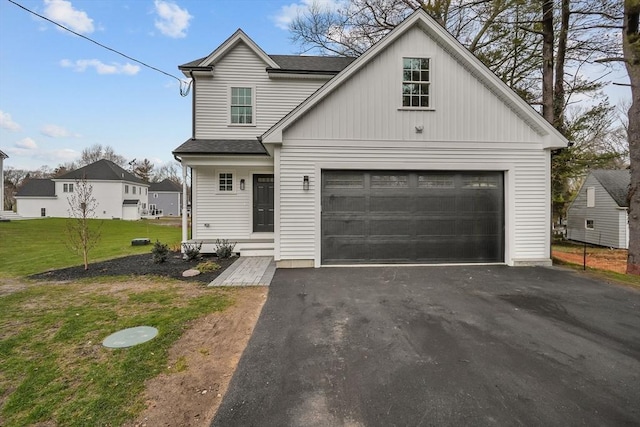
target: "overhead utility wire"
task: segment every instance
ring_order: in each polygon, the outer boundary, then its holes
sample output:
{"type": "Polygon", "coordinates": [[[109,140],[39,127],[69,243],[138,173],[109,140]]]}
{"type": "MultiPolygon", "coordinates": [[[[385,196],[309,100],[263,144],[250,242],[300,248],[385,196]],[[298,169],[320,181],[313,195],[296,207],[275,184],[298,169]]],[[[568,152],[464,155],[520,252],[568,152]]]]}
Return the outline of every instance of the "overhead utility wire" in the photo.
{"type": "Polygon", "coordinates": [[[180,95],[184,97],[188,95],[192,82],[193,81],[185,81],[171,74],[143,62],[116,50],[77,32],[44,16],[37,13],[18,3],[13,0],[6,0],[11,3],[30,13],[55,25],[69,32],[93,43],[101,47],[133,61],[143,66],[180,81],[180,95]]]}

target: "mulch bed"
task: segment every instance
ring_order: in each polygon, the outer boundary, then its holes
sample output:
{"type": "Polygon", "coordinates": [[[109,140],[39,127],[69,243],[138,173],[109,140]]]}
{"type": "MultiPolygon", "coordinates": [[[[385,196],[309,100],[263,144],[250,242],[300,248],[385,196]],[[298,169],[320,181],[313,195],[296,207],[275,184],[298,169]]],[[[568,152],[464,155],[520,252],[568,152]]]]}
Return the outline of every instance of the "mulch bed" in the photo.
{"type": "Polygon", "coordinates": [[[171,253],[166,262],[158,264],[153,263],[151,253],[146,254],[134,255],[99,262],[89,263],[89,270],[84,270],[84,265],[49,271],[29,276],[30,279],[41,280],[66,281],[107,276],[159,276],[194,282],[208,283],[213,280],[238,258],[219,259],[215,256],[209,256],[203,255],[201,259],[189,261],[182,259],[181,253],[171,253]],[[191,277],[183,277],[182,273],[186,270],[194,268],[200,263],[205,261],[213,261],[219,264],[221,268],[215,271],[204,273],[191,277]]]}

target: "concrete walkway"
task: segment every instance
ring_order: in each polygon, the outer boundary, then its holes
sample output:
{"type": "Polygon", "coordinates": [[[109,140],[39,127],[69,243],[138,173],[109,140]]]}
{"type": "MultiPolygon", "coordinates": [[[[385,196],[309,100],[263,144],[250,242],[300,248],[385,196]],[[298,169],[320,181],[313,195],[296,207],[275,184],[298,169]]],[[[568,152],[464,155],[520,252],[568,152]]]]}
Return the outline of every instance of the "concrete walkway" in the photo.
{"type": "Polygon", "coordinates": [[[260,257],[241,257],[207,286],[269,286],[276,270],[276,266],[273,257],[264,256],[260,257]]]}

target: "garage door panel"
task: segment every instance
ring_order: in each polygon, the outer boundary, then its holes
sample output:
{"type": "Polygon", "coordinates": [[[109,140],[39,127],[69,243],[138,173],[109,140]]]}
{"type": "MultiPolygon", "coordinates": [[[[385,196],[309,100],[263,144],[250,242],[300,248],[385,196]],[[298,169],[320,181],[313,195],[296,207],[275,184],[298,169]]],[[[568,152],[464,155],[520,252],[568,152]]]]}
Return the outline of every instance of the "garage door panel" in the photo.
{"type": "Polygon", "coordinates": [[[502,172],[455,172],[437,171],[433,172],[355,171],[322,171],[322,232],[321,255],[323,264],[418,262],[502,262],[504,258],[504,197],[502,172]]]}

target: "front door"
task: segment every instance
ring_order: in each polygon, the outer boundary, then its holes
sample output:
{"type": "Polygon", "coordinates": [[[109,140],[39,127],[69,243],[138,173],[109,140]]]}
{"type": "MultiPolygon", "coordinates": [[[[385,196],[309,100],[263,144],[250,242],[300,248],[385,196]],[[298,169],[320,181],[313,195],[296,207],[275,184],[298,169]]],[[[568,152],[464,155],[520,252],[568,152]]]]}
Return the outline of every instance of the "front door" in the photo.
{"type": "Polygon", "coordinates": [[[253,175],[253,232],[274,232],[274,175],[253,175]]]}

